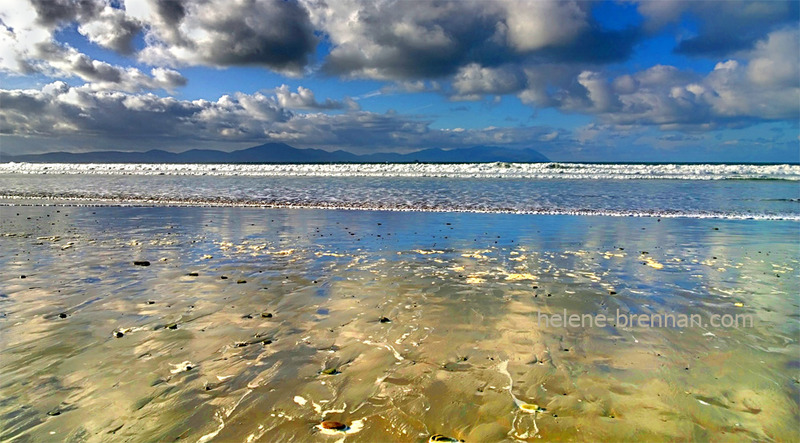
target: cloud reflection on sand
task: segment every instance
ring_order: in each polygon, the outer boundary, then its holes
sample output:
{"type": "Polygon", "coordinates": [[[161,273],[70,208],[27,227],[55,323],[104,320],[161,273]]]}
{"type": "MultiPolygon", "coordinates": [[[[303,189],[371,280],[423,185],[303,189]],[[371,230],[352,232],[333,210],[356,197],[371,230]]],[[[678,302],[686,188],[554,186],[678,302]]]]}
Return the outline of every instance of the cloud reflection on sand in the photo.
{"type": "Polygon", "coordinates": [[[518,439],[691,439],[735,435],[755,439],[796,440],[797,404],[797,282],[796,223],[495,215],[202,208],[116,208],[23,207],[2,211],[2,338],[2,437],[28,436],[101,440],[105,438],[300,441],[324,437],[317,426],[324,420],[338,421],[351,430],[330,436],[363,441],[424,439],[435,433],[471,441],[518,439]],[[648,312],[723,313],[736,309],[757,316],[752,329],[694,329],[590,328],[543,328],[536,313],[578,313],[648,312]],[[153,262],[148,268],[131,265],[139,258],[153,262]]]}

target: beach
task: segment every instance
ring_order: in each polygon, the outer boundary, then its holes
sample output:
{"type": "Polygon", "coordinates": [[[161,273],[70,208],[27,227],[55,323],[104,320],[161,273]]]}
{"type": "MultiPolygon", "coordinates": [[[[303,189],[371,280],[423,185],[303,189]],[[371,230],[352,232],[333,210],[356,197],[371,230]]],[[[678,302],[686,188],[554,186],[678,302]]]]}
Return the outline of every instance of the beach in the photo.
{"type": "Polygon", "coordinates": [[[0,429],[0,439],[14,441],[426,441],[434,434],[467,441],[797,440],[800,406],[798,238],[800,226],[797,221],[490,213],[140,205],[6,198],[0,211],[0,264],[4,270],[0,290],[0,429]],[[620,323],[620,315],[693,315],[701,324],[660,327],[620,323]],[[583,316],[583,324],[559,324],[554,316],[583,316]],[[714,318],[741,322],[734,326],[710,325],[714,318]],[[342,429],[322,429],[322,421],[339,421],[342,429]],[[600,313],[609,321],[597,325],[600,313]]]}

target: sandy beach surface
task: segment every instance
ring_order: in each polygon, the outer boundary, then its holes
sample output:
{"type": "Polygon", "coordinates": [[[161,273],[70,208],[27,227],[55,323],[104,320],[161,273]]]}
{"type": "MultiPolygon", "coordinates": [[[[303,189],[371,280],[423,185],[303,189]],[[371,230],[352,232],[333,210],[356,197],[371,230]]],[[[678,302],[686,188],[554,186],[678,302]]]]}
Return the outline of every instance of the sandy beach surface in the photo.
{"type": "Polygon", "coordinates": [[[729,220],[249,208],[24,206],[0,206],[0,441],[396,441],[425,442],[435,434],[471,442],[508,441],[686,441],[800,441],[800,345],[799,223],[792,221],[729,220]],[[691,327],[647,327],[616,324],[617,313],[698,315],[704,324],[691,327]],[[607,315],[607,325],[542,325],[541,314],[607,315]],[[727,327],[709,325],[713,315],[750,316],[751,326],[727,327]]]}

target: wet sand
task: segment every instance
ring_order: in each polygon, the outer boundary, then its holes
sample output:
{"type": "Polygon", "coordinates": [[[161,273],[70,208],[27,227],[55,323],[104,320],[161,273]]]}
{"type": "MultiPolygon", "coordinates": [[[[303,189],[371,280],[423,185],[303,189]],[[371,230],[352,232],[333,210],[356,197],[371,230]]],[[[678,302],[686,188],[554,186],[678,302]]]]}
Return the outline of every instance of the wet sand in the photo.
{"type": "Polygon", "coordinates": [[[471,442],[506,441],[662,441],[666,440],[789,441],[800,440],[800,283],[797,222],[325,210],[170,207],[62,207],[0,206],[0,441],[426,441],[435,434],[471,442]],[[631,313],[748,314],[755,319],[752,328],[553,327],[540,325],[538,315],[564,312],[571,314],[631,313]]]}

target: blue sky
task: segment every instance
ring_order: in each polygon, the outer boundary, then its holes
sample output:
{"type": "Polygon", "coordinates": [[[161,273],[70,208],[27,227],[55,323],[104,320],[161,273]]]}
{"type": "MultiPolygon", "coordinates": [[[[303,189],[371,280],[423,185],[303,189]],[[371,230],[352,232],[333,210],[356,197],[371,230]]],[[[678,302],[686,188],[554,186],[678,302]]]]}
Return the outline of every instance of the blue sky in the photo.
{"type": "Polygon", "coordinates": [[[800,161],[800,88],[799,9],[797,1],[656,1],[553,2],[512,0],[440,2],[407,1],[157,0],[35,0],[0,3],[0,150],[9,154],[54,151],[128,150],[209,148],[231,150],[269,142],[360,153],[490,145],[536,149],[558,161],[800,161]]]}

